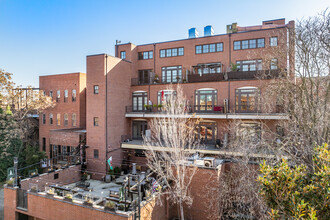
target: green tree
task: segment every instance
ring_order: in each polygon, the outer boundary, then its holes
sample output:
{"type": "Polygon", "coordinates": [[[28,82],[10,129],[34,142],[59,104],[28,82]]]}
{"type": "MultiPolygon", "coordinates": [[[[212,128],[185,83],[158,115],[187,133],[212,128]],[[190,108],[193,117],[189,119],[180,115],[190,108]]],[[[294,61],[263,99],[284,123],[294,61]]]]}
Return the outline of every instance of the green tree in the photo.
{"type": "Polygon", "coordinates": [[[276,166],[267,165],[265,161],[260,167],[261,174],[258,179],[258,181],[261,185],[261,193],[267,204],[271,209],[270,216],[274,219],[278,218],[293,219],[330,219],[330,165],[330,154],[328,144],[324,144],[315,148],[315,153],[313,156],[313,162],[312,171],[305,165],[299,165],[292,167],[288,164],[288,161],[284,160],[276,166]]]}

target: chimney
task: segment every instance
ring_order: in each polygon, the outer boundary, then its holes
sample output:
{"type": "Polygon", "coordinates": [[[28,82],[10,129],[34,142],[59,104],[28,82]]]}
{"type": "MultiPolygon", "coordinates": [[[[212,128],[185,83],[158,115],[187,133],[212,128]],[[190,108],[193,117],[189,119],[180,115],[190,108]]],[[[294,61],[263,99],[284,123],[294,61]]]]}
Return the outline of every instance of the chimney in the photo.
{"type": "Polygon", "coordinates": [[[198,36],[198,32],[196,28],[190,28],[188,32],[188,37],[191,38],[197,38],[198,36]]]}
{"type": "Polygon", "coordinates": [[[227,34],[230,33],[236,33],[238,29],[237,27],[237,23],[232,23],[231,25],[227,25],[227,34]]]}
{"type": "Polygon", "coordinates": [[[214,35],[214,31],[212,26],[210,25],[206,26],[204,28],[204,36],[210,36],[214,35]]]}

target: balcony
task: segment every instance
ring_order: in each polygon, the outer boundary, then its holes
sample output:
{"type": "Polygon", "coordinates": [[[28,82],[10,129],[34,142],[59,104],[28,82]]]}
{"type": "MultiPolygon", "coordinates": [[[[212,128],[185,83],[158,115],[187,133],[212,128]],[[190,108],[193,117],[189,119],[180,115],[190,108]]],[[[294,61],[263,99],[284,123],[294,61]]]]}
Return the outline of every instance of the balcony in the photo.
{"type": "MultiPolygon", "coordinates": [[[[261,106],[251,105],[252,106],[244,105],[237,105],[229,109],[224,106],[200,105],[191,105],[187,107],[186,114],[178,117],[190,118],[194,114],[199,117],[205,119],[259,119],[280,120],[287,119],[286,115],[280,111],[282,107],[276,106],[275,112],[264,112],[261,110],[261,106]]],[[[139,117],[146,118],[165,117],[169,117],[165,114],[167,113],[161,105],[154,105],[152,106],[146,105],[142,109],[138,110],[132,108],[132,106],[126,106],[126,112],[125,117],[130,118],[139,117]]]]}

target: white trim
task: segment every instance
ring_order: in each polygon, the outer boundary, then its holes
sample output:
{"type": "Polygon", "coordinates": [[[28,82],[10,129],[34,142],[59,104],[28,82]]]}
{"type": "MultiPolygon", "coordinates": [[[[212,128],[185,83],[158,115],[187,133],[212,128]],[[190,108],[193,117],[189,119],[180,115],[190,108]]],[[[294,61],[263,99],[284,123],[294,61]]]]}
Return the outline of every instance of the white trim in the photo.
{"type": "Polygon", "coordinates": [[[260,89],[257,87],[250,86],[246,86],[244,87],[240,87],[236,89],[260,89]]]}
{"type": "Polygon", "coordinates": [[[200,88],[202,89],[198,89],[195,91],[199,91],[210,90],[216,90],[218,89],[210,88],[200,88]]]}
{"type": "Polygon", "coordinates": [[[148,91],[144,91],[140,90],[142,91],[135,91],[132,93],[137,93],[146,92],[148,91]]]}

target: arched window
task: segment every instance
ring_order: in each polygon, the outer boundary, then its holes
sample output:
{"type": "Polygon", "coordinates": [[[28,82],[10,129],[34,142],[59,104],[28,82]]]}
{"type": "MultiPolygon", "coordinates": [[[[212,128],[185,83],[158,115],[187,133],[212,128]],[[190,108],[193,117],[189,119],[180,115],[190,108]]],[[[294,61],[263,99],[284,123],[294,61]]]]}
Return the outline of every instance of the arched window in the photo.
{"type": "Polygon", "coordinates": [[[76,91],[74,88],[72,91],[72,102],[75,102],[76,100],[76,91]]]}
{"type": "Polygon", "coordinates": [[[236,101],[236,112],[248,112],[246,113],[253,112],[259,112],[260,110],[260,100],[259,102],[260,96],[260,90],[256,87],[243,87],[236,89],[236,97],[235,95],[236,101]]]}
{"type": "Polygon", "coordinates": [[[132,97],[132,109],[134,112],[139,111],[144,111],[147,109],[143,106],[147,105],[147,92],[143,91],[135,91],[137,92],[133,92],[132,97]]]}
{"type": "Polygon", "coordinates": [[[199,89],[195,91],[195,111],[198,112],[204,112],[213,111],[215,106],[217,105],[217,90],[210,88],[206,88],[204,89],[199,89]]]}

